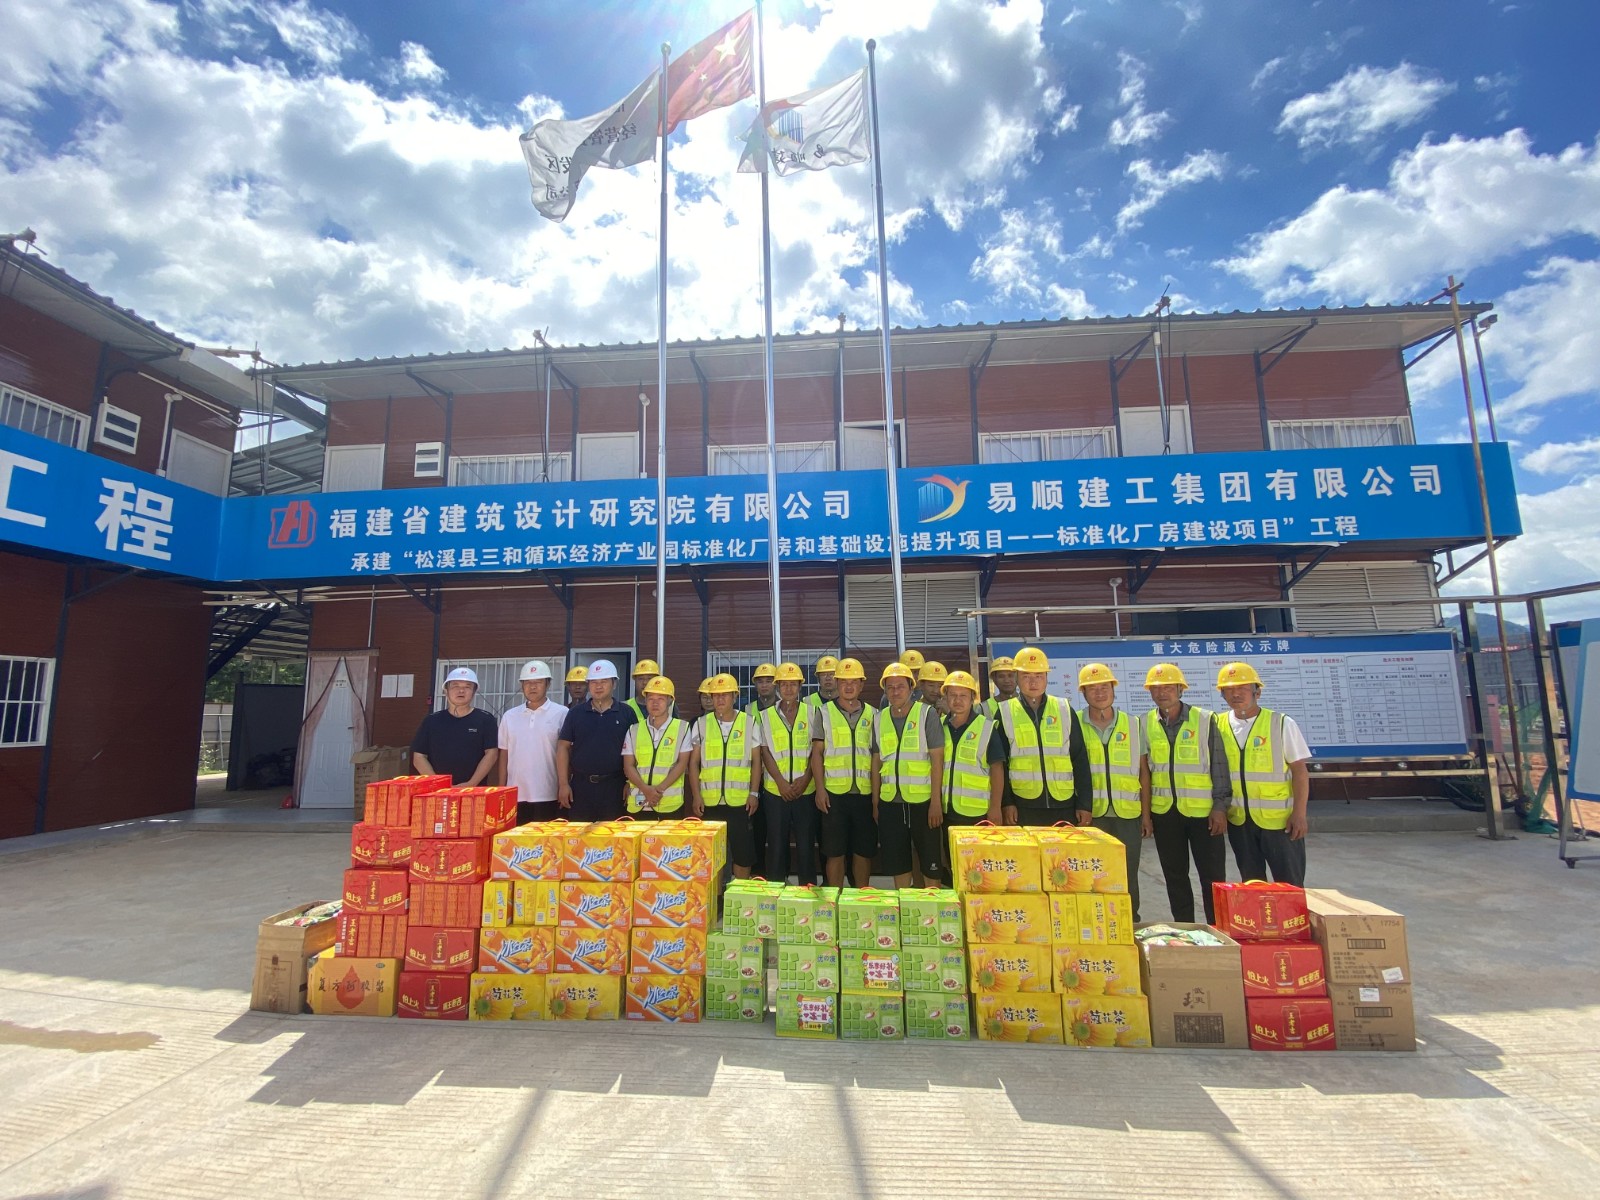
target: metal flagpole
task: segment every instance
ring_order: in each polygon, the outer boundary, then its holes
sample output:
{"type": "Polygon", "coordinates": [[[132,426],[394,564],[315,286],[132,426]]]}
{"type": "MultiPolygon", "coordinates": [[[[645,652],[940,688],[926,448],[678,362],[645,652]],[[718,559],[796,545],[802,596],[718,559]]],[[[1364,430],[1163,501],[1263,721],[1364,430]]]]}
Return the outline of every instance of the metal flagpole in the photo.
{"type": "Polygon", "coordinates": [[[668,133],[667,85],[670,45],[664,42],[661,47],[662,61],[659,94],[659,122],[661,163],[660,218],[658,244],[658,429],[656,524],[656,659],[659,665],[665,662],[667,488],[666,422],[667,364],[666,300],[667,296],[668,133]]]}
{"type": "Polygon", "coordinates": [[[902,654],[906,649],[898,505],[897,462],[893,401],[890,328],[889,324],[886,241],[878,109],[876,96],[875,39],[866,42],[869,59],[869,89],[876,210],[880,312],[883,368],[887,491],[888,497],[892,586],[897,650],[902,654]]]}
{"type": "Polygon", "coordinates": [[[762,4],[758,0],[756,7],[758,120],[762,127],[763,164],[760,172],[763,306],[764,312],[764,399],[767,443],[767,470],[769,586],[771,593],[771,624],[773,662],[782,662],[781,604],[776,460],[775,399],[773,337],[772,266],[769,211],[770,139],[765,118],[764,41],[764,18],[762,4]]]}

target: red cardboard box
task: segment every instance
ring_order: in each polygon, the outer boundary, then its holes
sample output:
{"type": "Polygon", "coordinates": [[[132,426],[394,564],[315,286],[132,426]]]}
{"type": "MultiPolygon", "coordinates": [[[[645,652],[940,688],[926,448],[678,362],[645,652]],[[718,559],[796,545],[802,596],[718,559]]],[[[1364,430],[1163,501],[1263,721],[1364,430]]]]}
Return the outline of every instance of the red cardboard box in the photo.
{"type": "Polygon", "coordinates": [[[1329,1051],[1337,1049],[1332,1001],[1327,998],[1250,998],[1246,1000],[1250,1049],[1264,1051],[1329,1051]]]}
{"type": "Polygon", "coordinates": [[[353,826],[351,848],[352,865],[357,868],[379,869],[392,868],[407,869],[412,856],[414,841],[409,830],[374,824],[360,823],[353,826]]]}
{"type": "Polygon", "coordinates": [[[1322,947],[1313,943],[1243,943],[1240,948],[1243,986],[1246,998],[1299,996],[1306,997],[1326,997],[1328,993],[1322,947]]]}
{"type": "Polygon", "coordinates": [[[1256,881],[1248,883],[1214,883],[1215,928],[1240,942],[1309,942],[1312,936],[1305,890],[1291,885],[1256,881]]]}
{"type": "Polygon", "coordinates": [[[431,793],[417,796],[414,802],[411,825],[411,832],[418,838],[457,838],[480,837],[508,830],[516,824],[517,791],[515,787],[446,787],[431,793]]]}
{"type": "Polygon", "coordinates": [[[480,882],[488,878],[490,850],[488,840],[481,838],[420,839],[416,842],[410,867],[412,877],[426,882],[456,884],[480,882]]]}
{"type": "Polygon", "coordinates": [[[407,931],[403,966],[406,972],[436,972],[469,975],[476,969],[478,953],[478,928],[453,928],[410,926],[407,931]]]}
{"type": "Polygon", "coordinates": [[[333,948],[337,957],[375,958],[399,958],[403,955],[409,923],[406,914],[370,915],[343,913],[340,918],[337,942],[333,948]]]}
{"type": "Polygon", "coordinates": [[[451,780],[449,776],[432,775],[428,776],[403,776],[370,784],[366,788],[363,823],[408,829],[412,826],[413,797],[449,787],[451,780]]]}
{"type": "Polygon", "coordinates": [[[413,878],[410,893],[409,915],[412,922],[421,926],[465,927],[480,924],[482,912],[482,883],[475,882],[458,884],[424,882],[413,878]]]}
{"type": "Polygon", "coordinates": [[[376,915],[406,912],[410,881],[405,870],[349,869],[344,874],[343,912],[376,915]]]}
{"type": "Polygon", "coordinates": [[[468,1020],[471,974],[442,974],[429,971],[402,970],[399,977],[396,1013],[398,1017],[443,1020],[468,1020]]]}

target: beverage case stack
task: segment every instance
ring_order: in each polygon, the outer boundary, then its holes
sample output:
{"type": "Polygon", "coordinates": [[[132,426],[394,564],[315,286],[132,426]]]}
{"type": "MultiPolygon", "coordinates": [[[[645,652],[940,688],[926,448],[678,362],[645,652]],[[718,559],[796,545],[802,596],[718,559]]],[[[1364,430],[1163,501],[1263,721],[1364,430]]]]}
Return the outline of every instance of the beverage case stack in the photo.
{"type": "Polygon", "coordinates": [[[1373,903],[1353,898],[1335,890],[1312,889],[1305,893],[1312,934],[1322,953],[1339,1050],[1413,1051],[1416,1043],[1411,973],[1404,916],[1373,903]]]}
{"type": "Polygon", "coordinates": [[[1256,881],[1241,883],[1217,883],[1212,886],[1218,928],[1238,943],[1250,1049],[1264,1051],[1330,1051],[1337,1048],[1332,1006],[1328,994],[1322,947],[1313,942],[1305,890],[1294,885],[1256,881]]]}
{"type": "MultiPolygon", "coordinates": [[[[765,1021],[769,998],[768,949],[775,947],[778,931],[777,903],[786,885],[759,879],[732,879],[723,892],[720,930],[708,936],[706,994],[706,1019],[757,1022],[765,1021]]],[[[813,1012],[818,1024],[833,1024],[835,1006],[827,1006],[827,1012],[813,1012]]],[[[811,1036],[833,1036],[816,1031],[811,1036]]]]}

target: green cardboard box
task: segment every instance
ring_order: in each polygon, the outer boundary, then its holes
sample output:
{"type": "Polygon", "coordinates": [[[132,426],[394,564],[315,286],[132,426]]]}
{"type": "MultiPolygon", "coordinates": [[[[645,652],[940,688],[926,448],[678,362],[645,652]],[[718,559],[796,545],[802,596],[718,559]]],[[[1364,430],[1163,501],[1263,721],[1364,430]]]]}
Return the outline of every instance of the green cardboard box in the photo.
{"type": "Polygon", "coordinates": [[[836,947],[810,944],[793,945],[777,943],[777,970],[779,991],[830,992],[839,990],[841,975],[841,953],[836,947]]]}
{"type": "Polygon", "coordinates": [[[951,1041],[971,1040],[971,1004],[965,992],[947,996],[909,992],[904,996],[906,1037],[911,1039],[951,1041]]]}
{"type": "Polygon", "coordinates": [[[707,934],[706,967],[705,975],[708,979],[746,981],[765,980],[765,942],[758,937],[723,932],[707,934]]]}
{"type": "Polygon", "coordinates": [[[746,936],[769,938],[776,936],[776,909],[777,897],[785,885],[757,880],[733,880],[724,895],[723,932],[742,934],[746,936]]]}
{"type": "Polygon", "coordinates": [[[844,992],[840,998],[839,1035],[842,1040],[899,1040],[905,1036],[905,1012],[903,998],[898,994],[880,992],[864,993],[844,992]]]}
{"type": "Polygon", "coordinates": [[[705,1020],[760,1022],[764,1020],[768,1006],[764,971],[758,980],[752,981],[708,978],[705,982],[703,1016],[705,1020]]]}
{"type": "Polygon", "coordinates": [[[965,951],[960,948],[917,946],[905,946],[901,952],[901,969],[902,987],[907,992],[956,994],[965,992],[967,978],[967,963],[965,951]]]}
{"type": "Polygon", "coordinates": [[[934,946],[960,949],[964,944],[964,917],[959,893],[951,889],[924,888],[900,890],[899,895],[901,943],[903,947],[934,946]]]}
{"type": "Polygon", "coordinates": [[[780,992],[777,997],[777,1009],[776,1032],[779,1037],[825,1040],[836,1040],[838,1028],[839,994],[835,993],[820,993],[780,992]]]}
{"type": "Polygon", "coordinates": [[[838,902],[839,949],[898,949],[900,945],[900,924],[899,899],[896,892],[846,888],[841,891],[838,902]]]}
{"type": "Polygon", "coordinates": [[[837,904],[839,889],[828,887],[790,887],[784,888],[778,897],[776,907],[777,939],[781,944],[837,945],[837,904]]]}
{"type": "Polygon", "coordinates": [[[840,976],[845,991],[880,993],[902,991],[901,950],[841,950],[840,976]]]}

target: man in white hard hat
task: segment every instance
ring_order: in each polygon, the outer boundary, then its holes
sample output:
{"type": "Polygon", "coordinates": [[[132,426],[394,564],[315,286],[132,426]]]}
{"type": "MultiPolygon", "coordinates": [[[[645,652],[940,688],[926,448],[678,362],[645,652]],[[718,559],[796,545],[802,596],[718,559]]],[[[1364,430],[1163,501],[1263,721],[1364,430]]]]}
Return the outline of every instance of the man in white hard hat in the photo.
{"type": "Polygon", "coordinates": [[[524,704],[507,710],[499,722],[498,743],[500,753],[496,768],[499,784],[518,787],[518,823],[556,819],[559,815],[556,767],[556,744],[568,709],[548,698],[553,676],[547,663],[534,659],[525,664],[519,675],[524,704]]]}
{"type": "Polygon", "coordinates": [[[615,701],[617,670],[609,660],[600,659],[588,665],[589,700],[569,707],[557,740],[556,763],[559,805],[573,821],[615,820],[623,815],[625,780],[621,753],[628,729],[637,722],[632,709],[615,701]]]}
{"type": "Polygon", "coordinates": [[[449,774],[455,786],[479,786],[489,777],[499,755],[494,715],[473,706],[479,684],[478,677],[470,668],[460,667],[447,673],[443,688],[446,706],[430,713],[423,719],[411,744],[412,769],[422,775],[449,774]]]}

